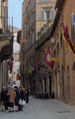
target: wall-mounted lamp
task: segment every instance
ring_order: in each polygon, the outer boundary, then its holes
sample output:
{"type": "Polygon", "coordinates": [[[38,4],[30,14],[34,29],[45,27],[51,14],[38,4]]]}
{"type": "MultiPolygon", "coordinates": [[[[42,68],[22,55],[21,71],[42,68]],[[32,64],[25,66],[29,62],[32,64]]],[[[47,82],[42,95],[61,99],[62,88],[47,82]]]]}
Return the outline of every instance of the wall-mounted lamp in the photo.
{"type": "Polygon", "coordinates": [[[53,45],[55,42],[55,38],[53,36],[50,40],[53,45]]]}

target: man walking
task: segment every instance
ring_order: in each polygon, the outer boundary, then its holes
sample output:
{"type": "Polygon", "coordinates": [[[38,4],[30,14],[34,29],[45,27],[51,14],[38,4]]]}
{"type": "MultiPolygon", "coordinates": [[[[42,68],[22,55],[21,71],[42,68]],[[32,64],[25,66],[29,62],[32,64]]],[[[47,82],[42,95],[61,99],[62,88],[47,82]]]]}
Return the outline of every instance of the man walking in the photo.
{"type": "Polygon", "coordinates": [[[12,86],[10,89],[10,90],[7,95],[11,98],[9,99],[10,105],[10,111],[8,112],[13,112],[14,110],[14,105],[16,96],[16,92],[14,90],[12,86]]]}

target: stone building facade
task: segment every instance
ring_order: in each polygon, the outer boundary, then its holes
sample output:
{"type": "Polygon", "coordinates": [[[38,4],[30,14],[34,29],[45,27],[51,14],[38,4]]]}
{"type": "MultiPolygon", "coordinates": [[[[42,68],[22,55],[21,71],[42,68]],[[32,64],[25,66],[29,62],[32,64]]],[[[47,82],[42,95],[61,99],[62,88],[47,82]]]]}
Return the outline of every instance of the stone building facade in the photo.
{"type": "Polygon", "coordinates": [[[2,88],[2,87],[7,85],[8,83],[8,66],[7,61],[12,54],[13,48],[12,41],[13,43],[13,36],[12,31],[11,33],[8,27],[9,26],[8,23],[8,0],[0,0],[0,92],[2,88]]]}
{"type": "MultiPolygon", "coordinates": [[[[75,86],[75,80],[74,82],[75,76],[75,53],[74,51],[70,51],[69,47],[65,41],[64,41],[63,37],[63,33],[61,29],[61,22],[66,27],[66,31],[67,31],[70,37],[70,42],[72,43],[74,50],[75,51],[75,31],[74,27],[75,19],[75,8],[73,2],[74,4],[74,0],[70,1],[71,0],[62,0],[64,1],[57,0],[55,10],[56,8],[56,15],[51,29],[50,34],[46,36],[45,34],[44,39],[42,43],[38,45],[37,50],[38,55],[40,52],[40,56],[42,56],[42,54],[43,53],[43,55],[44,57],[45,55],[45,48],[52,48],[53,54],[53,56],[56,60],[54,64],[54,65],[53,69],[48,69],[43,72],[46,72],[47,70],[52,73],[52,90],[51,88],[53,95],[54,93],[54,97],[67,103],[75,103],[75,94],[74,90],[75,86]],[[51,43],[51,39],[54,39],[54,43],[53,44],[51,43]],[[41,53],[41,50],[44,50],[42,51],[41,53]],[[51,45],[49,45],[50,43],[51,45]]],[[[42,61],[43,63],[43,58],[42,59],[41,63],[42,61]]],[[[48,76],[48,73],[47,74],[48,76]]]]}
{"type": "Polygon", "coordinates": [[[71,42],[73,44],[74,50],[75,48],[75,35],[74,37],[75,31],[72,25],[74,25],[75,21],[74,16],[75,18],[75,9],[74,4],[71,3],[75,3],[75,1],[73,0],[72,1],[68,0],[62,0],[64,1],[60,3],[59,0],[58,0],[56,5],[57,13],[56,17],[59,16],[55,21],[58,20],[58,23],[57,21],[56,26],[53,36],[55,38],[55,42],[54,47],[55,57],[60,59],[60,60],[57,64],[57,61],[55,64],[53,73],[54,77],[54,91],[55,97],[68,103],[68,102],[70,103],[71,102],[75,102],[74,99],[75,101],[75,94],[74,90],[75,86],[75,80],[74,82],[75,76],[75,53],[71,52],[68,47],[66,43],[63,39],[62,37],[62,33],[59,26],[62,22],[66,28],[68,33],[69,33],[71,42]]]}
{"type": "Polygon", "coordinates": [[[20,70],[19,72],[20,68],[20,64],[19,57],[20,49],[20,45],[17,41],[17,36],[20,29],[16,27],[13,27],[13,37],[14,35],[13,42],[14,40],[13,45],[13,56],[14,60],[13,65],[12,77],[13,75],[12,79],[13,78],[11,83],[14,85],[20,86],[20,82],[19,78],[20,70]],[[17,48],[16,49],[16,47],[17,47],[17,48]]]}
{"type": "Polygon", "coordinates": [[[34,73],[32,77],[31,74],[29,72],[30,68],[32,67],[33,70],[33,67],[36,63],[36,58],[35,43],[37,39],[38,41],[37,34],[41,29],[41,33],[42,31],[41,27],[45,26],[43,25],[46,24],[49,19],[53,20],[54,19],[54,15],[55,13],[53,7],[54,9],[55,2],[56,0],[49,1],[39,0],[24,0],[23,4],[22,15],[22,41],[21,45],[24,47],[24,55],[23,59],[24,59],[23,63],[24,71],[26,74],[25,73],[26,77],[26,78],[23,79],[26,80],[27,78],[26,85],[26,86],[30,88],[30,87],[34,87],[32,86],[36,84],[33,82],[36,82],[35,79],[36,81],[36,77],[34,78],[33,79],[34,75],[34,73]]]}
{"type": "MultiPolygon", "coordinates": [[[[47,65],[45,61],[46,53],[48,49],[50,49],[52,44],[51,43],[49,39],[48,41],[43,44],[44,45],[40,44],[39,47],[36,47],[36,52],[37,56],[36,54],[36,60],[38,57],[39,61],[38,59],[39,67],[40,68],[36,70],[36,75],[35,73],[36,77],[36,92],[38,92],[38,94],[42,96],[42,94],[48,94],[46,95],[50,97],[52,95],[53,91],[52,76],[50,79],[49,74],[50,73],[52,73],[52,68],[47,65]]],[[[44,43],[44,38],[43,41],[44,43]]],[[[46,40],[46,37],[45,38],[46,40]]]]}

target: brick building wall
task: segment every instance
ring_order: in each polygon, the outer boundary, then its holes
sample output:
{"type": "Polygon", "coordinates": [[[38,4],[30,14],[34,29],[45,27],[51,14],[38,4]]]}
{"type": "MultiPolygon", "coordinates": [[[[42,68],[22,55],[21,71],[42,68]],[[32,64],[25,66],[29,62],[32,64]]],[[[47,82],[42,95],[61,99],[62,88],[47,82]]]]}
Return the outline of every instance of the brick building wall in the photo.
{"type": "Polygon", "coordinates": [[[44,26],[44,24],[46,24],[48,20],[48,19],[45,18],[45,11],[50,11],[50,13],[51,15],[53,11],[53,16],[50,15],[50,18],[52,21],[55,15],[54,7],[55,5],[56,0],[48,1],[49,2],[44,2],[41,0],[36,0],[36,40],[38,40],[37,35],[38,31],[40,31],[40,28],[44,26]]]}
{"type": "MultiPolygon", "coordinates": [[[[53,9],[53,13],[54,11],[53,6],[54,8],[55,2],[57,0],[53,0],[48,2],[44,2],[40,0],[24,0],[22,10],[22,39],[21,44],[24,43],[25,45],[25,50],[24,54],[25,52],[24,59],[24,66],[27,72],[29,72],[29,68],[31,64],[35,64],[36,60],[36,56],[35,58],[36,54],[35,46],[35,42],[37,39],[37,34],[38,32],[45,23],[47,23],[48,19],[42,19],[42,12],[44,8],[45,10],[45,8],[49,10],[50,9],[48,8],[53,9]]],[[[29,82],[28,80],[27,86],[28,88],[29,82]]],[[[37,78],[35,75],[35,79],[37,78]]]]}
{"type": "Polygon", "coordinates": [[[72,13],[75,13],[75,9],[74,4],[71,4],[75,2],[74,0],[70,1],[71,0],[65,0],[65,1],[62,12],[61,11],[61,15],[59,21],[59,22],[55,31],[54,36],[56,40],[55,44],[54,49],[56,49],[56,57],[57,57],[61,60],[60,62],[55,64],[54,70],[53,75],[54,73],[54,89],[55,97],[68,103],[74,103],[75,101],[74,102],[75,98],[75,91],[74,93],[75,87],[75,80],[74,82],[75,76],[75,70],[74,66],[75,68],[74,62],[75,64],[75,54],[68,49],[68,47],[64,41],[62,41],[62,47],[61,44],[60,38],[61,36],[61,32],[59,26],[62,21],[66,27],[67,25],[69,35],[70,35],[71,40],[72,40],[71,33],[71,19],[72,13]],[[59,50],[57,53],[57,45],[59,42],[59,50]]]}
{"type": "Polygon", "coordinates": [[[12,34],[9,36],[8,32],[7,34],[8,26],[8,0],[0,0],[0,51],[1,49],[0,56],[0,93],[2,88],[2,87],[7,85],[8,83],[8,68],[7,59],[9,59],[9,57],[12,53],[11,49],[12,51],[12,45],[11,47],[12,42],[11,38],[12,40],[12,34]]]}
{"type": "MultiPolygon", "coordinates": [[[[36,49],[36,61],[38,57],[40,64],[39,68],[40,68],[38,71],[37,79],[39,84],[39,85],[38,89],[39,88],[38,92],[40,93],[44,93],[44,92],[48,93],[48,96],[50,96],[50,86],[49,88],[50,84],[48,74],[50,72],[52,72],[52,70],[45,62],[46,53],[48,48],[50,49],[51,45],[50,40],[48,40],[45,44],[36,49]],[[46,75],[46,84],[45,83],[43,77],[43,75],[46,75]],[[44,86],[46,85],[46,87],[44,86]],[[44,89],[46,88],[46,90],[44,89]],[[43,82],[44,82],[44,83],[43,84],[43,82]]],[[[53,84],[52,83],[52,85],[53,85],[53,84]]],[[[53,90],[53,89],[52,88],[52,90],[53,90]]]]}

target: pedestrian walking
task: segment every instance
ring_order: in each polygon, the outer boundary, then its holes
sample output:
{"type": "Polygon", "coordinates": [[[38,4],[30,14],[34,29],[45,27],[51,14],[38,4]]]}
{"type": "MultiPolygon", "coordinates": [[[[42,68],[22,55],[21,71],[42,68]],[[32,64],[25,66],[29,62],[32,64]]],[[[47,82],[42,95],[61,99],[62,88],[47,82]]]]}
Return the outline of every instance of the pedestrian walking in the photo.
{"type": "Polygon", "coordinates": [[[29,89],[26,89],[26,103],[29,103],[29,89]]]}
{"type": "Polygon", "coordinates": [[[16,96],[16,92],[14,90],[12,86],[10,89],[10,90],[7,95],[10,96],[9,103],[10,101],[10,111],[8,112],[13,112],[14,110],[14,105],[16,96]]]}
{"type": "Polygon", "coordinates": [[[15,104],[17,113],[19,110],[19,101],[20,97],[19,90],[17,86],[15,86],[14,89],[16,93],[15,104]]]}
{"type": "Polygon", "coordinates": [[[25,101],[26,91],[22,86],[20,93],[19,106],[19,110],[22,111],[23,111],[23,108],[25,104],[25,101]]]}
{"type": "Polygon", "coordinates": [[[1,97],[2,109],[1,111],[5,111],[6,99],[7,92],[6,91],[6,87],[3,87],[1,94],[1,97]]]}
{"type": "MultiPolygon", "coordinates": [[[[5,110],[8,110],[9,106],[9,102],[10,96],[6,95],[6,101],[5,110]]],[[[7,95],[10,89],[10,85],[8,85],[6,89],[7,95]]]]}

